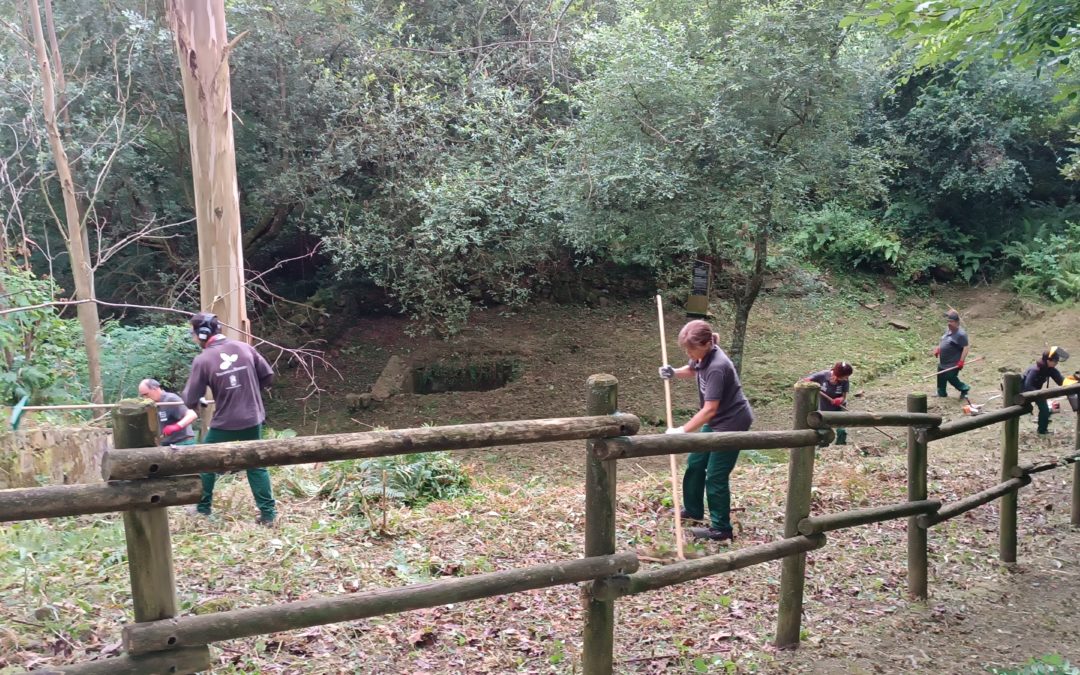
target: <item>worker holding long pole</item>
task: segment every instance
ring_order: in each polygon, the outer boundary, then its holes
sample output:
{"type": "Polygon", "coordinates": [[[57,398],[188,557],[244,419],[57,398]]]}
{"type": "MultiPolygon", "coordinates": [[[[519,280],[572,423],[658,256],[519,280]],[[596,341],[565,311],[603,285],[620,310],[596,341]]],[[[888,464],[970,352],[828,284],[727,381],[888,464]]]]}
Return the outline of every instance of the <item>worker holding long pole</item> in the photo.
{"type": "MultiPolygon", "coordinates": [[[[681,426],[668,428],[666,433],[729,431],[748,431],[753,421],[752,409],[741,388],[741,383],[731,360],[718,345],[718,336],[707,322],[693,319],[682,328],[678,337],[679,345],[689,357],[689,364],[676,368],[667,364],[658,369],[663,379],[695,379],[699,394],[700,410],[681,426]]],[[[729,477],[738,459],[739,450],[690,453],[683,481],[683,496],[685,507],[679,516],[688,520],[702,520],[704,516],[704,496],[708,498],[709,526],[690,528],[691,535],[699,538],[717,541],[733,541],[733,531],[730,516],[730,492],[729,477]]]]}

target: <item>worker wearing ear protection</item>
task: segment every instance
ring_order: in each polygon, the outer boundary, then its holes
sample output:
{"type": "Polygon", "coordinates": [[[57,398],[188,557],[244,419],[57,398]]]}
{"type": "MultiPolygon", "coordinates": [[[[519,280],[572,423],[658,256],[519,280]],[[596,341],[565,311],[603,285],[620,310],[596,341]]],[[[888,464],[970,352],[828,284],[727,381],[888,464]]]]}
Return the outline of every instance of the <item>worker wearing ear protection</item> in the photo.
{"type": "MultiPolygon", "coordinates": [[[[1063,384],[1064,378],[1056,366],[1061,362],[1067,359],[1069,355],[1065,350],[1056,346],[1047,349],[1036,362],[1023,373],[1022,392],[1036,391],[1042,388],[1050,379],[1060,386],[1063,384]]],[[[1051,414],[1048,403],[1044,400],[1039,400],[1035,402],[1039,409],[1038,418],[1038,433],[1044,435],[1049,433],[1048,428],[1051,414]]]]}
{"type": "MultiPolygon", "coordinates": [[[[194,410],[208,387],[212,392],[215,408],[204,443],[256,440],[262,438],[262,425],[266,417],[260,390],[270,387],[274,373],[268,362],[252,347],[244,342],[230,339],[221,333],[221,326],[215,314],[200,312],[191,318],[192,337],[203,350],[193,361],[190,375],[182,395],[185,404],[194,410]]],[[[266,468],[247,469],[247,478],[259,512],[255,523],[272,527],[277,515],[269,474],[266,468]]],[[[198,513],[209,516],[211,512],[213,492],[217,477],[215,473],[200,473],[204,492],[197,508],[198,513]]]]}

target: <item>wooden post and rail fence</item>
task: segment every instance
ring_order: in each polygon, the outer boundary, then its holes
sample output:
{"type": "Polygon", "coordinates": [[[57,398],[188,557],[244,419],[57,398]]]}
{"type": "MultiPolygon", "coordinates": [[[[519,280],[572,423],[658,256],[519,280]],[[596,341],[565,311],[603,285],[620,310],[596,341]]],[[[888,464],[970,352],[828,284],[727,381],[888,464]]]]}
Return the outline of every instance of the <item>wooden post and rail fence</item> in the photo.
{"type": "Polygon", "coordinates": [[[1080,527],[1080,414],[1077,418],[1072,454],[1060,459],[1019,465],[1019,418],[1031,411],[1032,402],[1080,392],[1080,385],[1020,393],[1020,375],[1008,372],[1003,381],[1004,409],[948,422],[928,413],[925,394],[910,394],[905,413],[817,412],[818,385],[802,381],[795,386],[793,430],[638,436],[639,419],[618,411],[617,380],[609,375],[594,375],[587,381],[587,417],[501,422],[193,446],[157,447],[158,417],[151,402],[125,402],[113,411],[114,447],[103,460],[104,484],[0,490],[0,522],[122,511],[135,619],[122,628],[123,655],[34,672],[122,675],[128,673],[195,673],[211,668],[209,643],[371,617],[568,584],[581,584],[584,612],[582,670],[588,675],[613,673],[617,599],[775,560],[782,560],[775,643],[780,647],[796,647],[800,640],[807,553],[826,545],[826,532],[900,518],[907,518],[908,592],[914,601],[928,598],[928,534],[932,526],[1000,498],[999,557],[1005,563],[1017,562],[1017,491],[1032,482],[1031,475],[1073,464],[1071,524],[1080,527]],[[389,589],[381,589],[194,616],[178,616],[167,507],[197,503],[202,492],[198,473],[427,452],[568,440],[586,440],[585,525],[584,558],[389,589]],[[616,473],[619,460],[656,455],[790,448],[783,537],[771,542],[641,571],[635,552],[616,550],[616,473]],[[835,438],[832,427],[891,426],[907,428],[908,477],[907,502],[828,514],[811,514],[811,493],[817,449],[835,438]],[[928,446],[932,441],[1002,422],[1001,483],[947,505],[927,494],[928,446]]]}

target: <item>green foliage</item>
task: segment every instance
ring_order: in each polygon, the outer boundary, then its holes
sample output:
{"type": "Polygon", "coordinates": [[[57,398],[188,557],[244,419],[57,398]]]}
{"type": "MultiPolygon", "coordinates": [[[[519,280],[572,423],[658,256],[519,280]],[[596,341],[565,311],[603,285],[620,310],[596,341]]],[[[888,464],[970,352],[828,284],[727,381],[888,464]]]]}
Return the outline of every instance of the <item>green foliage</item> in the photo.
{"type": "Polygon", "coordinates": [[[320,474],[317,494],[328,502],[336,511],[353,515],[368,515],[373,507],[380,503],[384,494],[388,500],[410,507],[419,506],[432,501],[456,497],[467,493],[470,488],[470,479],[461,464],[447,452],[405,454],[392,457],[335,462],[325,467],[320,474]]]}
{"type": "Polygon", "coordinates": [[[1005,251],[1009,260],[1016,264],[1018,270],[1013,276],[1012,281],[1014,288],[1018,293],[1038,296],[1058,302],[1065,302],[1080,299],[1080,224],[1070,223],[1062,230],[1043,232],[1029,241],[1016,241],[1006,246],[1005,251]]]}
{"type": "Polygon", "coordinates": [[[1061,655],[1055,653],[1039,657],[1034,657],[1018,668],[989,668],[990,672],[996,675],[1080,675],[1080,669],[1073,665],[1061,655]]]}
{"type": "Polygon", "coordinates": [[[792,243],[806,249],[808,253],[827,265],[841,271],[858,267],[878,272],[885,272],[896,267],[903,245],[896,232],[867,216],[834,204],[828,204],[819,210],[802,215],[798,220],[798,225],[792,238],[792,243]]]}
{"type": "MultiPolygon", "coordinates": [[[[9,406],[28,394],[32,403],[37,404],[78,399],[80,392],[75,357],[86,357],[81,350],[82,340],[81,331],[76,321],[61,319],[54,307],[39,307],[0,316],[0,356],[4,367],[0,373],[0,402],[9,406]]],[[[0,267],[0,308],[27,307],[52,301],[59,291],[54,281],[15,267],[0,267]]]]}
{"type": "Polygon", "coordinates": [[[112,401],[136,395],[139,381],[146,378],[156,379],[169,391],[179,391],[186,382],[192,360],[199,353],[199,349],[190,336],[190,331],[186,326],[176,324],[140,326],[124,326],[116,322],[106,322],[102,327],[99,339],[105,400],[112,401]]]}

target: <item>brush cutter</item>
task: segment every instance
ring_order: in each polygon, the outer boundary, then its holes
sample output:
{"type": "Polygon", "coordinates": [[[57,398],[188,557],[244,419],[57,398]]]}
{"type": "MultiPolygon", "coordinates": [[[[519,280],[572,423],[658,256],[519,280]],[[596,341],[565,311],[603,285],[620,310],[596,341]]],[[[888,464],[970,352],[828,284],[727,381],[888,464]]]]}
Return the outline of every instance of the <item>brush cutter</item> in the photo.
{"type": "Polygon", "coordinates": [[[970,398],[965,397],[965,403],[962,408],[964,415],[976,416],[984,412],[983,410],[988,403],[1002,396],[1000,393],[989,398],[982,404],[975,404],[971,402],[970,398]]]}
{"type": "MultiPolygon", "coordinates": [[[[959,368],[959,366],[954,366],[949,368],[943,369],[932,374],[928,375],[922,376],[922,379],[925,380],[945,373],[950,372],[959,368]]],[[[970,365],[970,364],[984,360],[985,359],[984,355],[967,361],[966,360],[965,365],[970,365]]]]}

